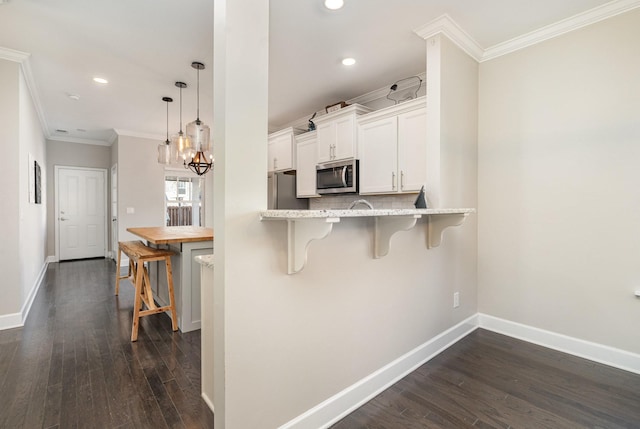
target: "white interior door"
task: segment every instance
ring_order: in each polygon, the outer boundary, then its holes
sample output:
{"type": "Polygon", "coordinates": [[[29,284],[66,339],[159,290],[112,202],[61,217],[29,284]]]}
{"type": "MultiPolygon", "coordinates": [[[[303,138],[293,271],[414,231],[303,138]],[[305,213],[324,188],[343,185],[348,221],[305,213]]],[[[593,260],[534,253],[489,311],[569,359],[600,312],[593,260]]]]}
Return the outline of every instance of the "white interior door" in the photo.
{"type": "Polygon", "coordinates": [[[116,260],[118,249],[118,226],[117,215],[118,211],[117,196],[117,188],[118,184],[117,177],[117,164],[114,164],[111,168],[111,237],[111,250],[112,259],[116,260]]]}
{"type": "Polygon", "coordinates": [[[59,260],[66,260],[99,257],[105,257],[106,227],[106,197],[105,192],[106,170],[65,167],[56,167],[56,204],[59,241],[59,260]]]}

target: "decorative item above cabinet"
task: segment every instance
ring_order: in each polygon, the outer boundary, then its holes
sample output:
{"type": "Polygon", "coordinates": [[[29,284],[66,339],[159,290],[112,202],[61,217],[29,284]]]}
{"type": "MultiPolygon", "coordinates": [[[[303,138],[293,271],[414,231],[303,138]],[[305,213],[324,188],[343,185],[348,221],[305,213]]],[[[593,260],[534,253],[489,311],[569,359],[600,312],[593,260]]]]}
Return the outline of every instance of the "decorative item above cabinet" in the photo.
{"type": "Polygon", "coordinates": [[[356,141],[356,117],[372,111],[372,109],[358,104],[354,104],[331,113],[316,118],[315,122],[317,133],[318,163],[322,163],[358,157],[356,141]]]}
{"type": "Polygon", "coordinates": [[[303,132],[303,131],[290,127],[273,133],[268,136],[268,172],[281,171],[288,171],[296,168],[296,162],[294,136],[303,132]]]}

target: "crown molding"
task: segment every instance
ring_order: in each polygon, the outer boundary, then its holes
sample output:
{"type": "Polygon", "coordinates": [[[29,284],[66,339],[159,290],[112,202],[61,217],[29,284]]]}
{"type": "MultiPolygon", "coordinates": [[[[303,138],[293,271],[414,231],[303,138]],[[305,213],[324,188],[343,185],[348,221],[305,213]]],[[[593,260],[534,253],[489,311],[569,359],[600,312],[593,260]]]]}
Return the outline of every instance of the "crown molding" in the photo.
{"type": "Polygon", "coordinates": [[[157,134],[143,133],[131,130],[121,129],[114,129],[114,132],[119,136],[124,136],[140,138],[163,141],[166,139],[166,136],[157,134]]]}
{"type": "Polygon", "coordinates": [[[509,40],[484,49],[450,17],[446,14],[414,30],[416,34],[425,39],[438,34],[444,34],[452,41],[474,59],[479,62],[490,60],[559,36],[640,7],[640,0],[613,0],[613,1],[546,26],[509,40]]]}
{"type": "Polygon", "coordinates": [[[24,52],[11,49],[3,47],[0,47],[0,59],[2,59],[21,63],[30,57],[30,54],[24,52]]]}
{"type": "Polygon", "coordinates": [[[48,129],[48,125],[37,87],[30,64],[30,60],[31,54],[3,47],[0,47],[0,59],[17,62],[20,64],[20,67],[40,122],[41,128],[46,139],[51,138],[48,129]]]}
{"type": "Polygon", "coordinates": [[[615,0],[600,6],[589,10],[525,34],[510,40],[493,46],[486,49],[481,57],[481,61],[486,61],[531,46],[567,33],[640,7],[640,0],[615,0]]]}
{"type": "Polygon", "coordinates": [[[437,34],[444,34],[459,47],[478,62],[482,60],[484,51],[480,44],[461,28],[450,16],[446,14],[418,28],[414,29],[414,32],[425,40],[437,34]]]}
{"type": "Polygon", "coordinates": [[[69,136],[52,136],[45,138],[49,141],[53,141],[70,143],[81,144],[85,144],[103,146],[111,146],[111,142],[103,140],[92,139],[80,138],[69,136]]]}

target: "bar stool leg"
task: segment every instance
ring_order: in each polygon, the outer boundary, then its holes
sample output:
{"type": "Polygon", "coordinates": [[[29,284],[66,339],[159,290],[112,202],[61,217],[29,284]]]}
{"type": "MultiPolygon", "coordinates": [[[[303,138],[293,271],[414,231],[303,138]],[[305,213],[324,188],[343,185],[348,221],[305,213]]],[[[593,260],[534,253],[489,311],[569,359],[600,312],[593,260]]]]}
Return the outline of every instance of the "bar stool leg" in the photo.
{"type": "Polygon", "coordinates": [[[144,270],[144,266],[139,268],[139,265],[136,269],[135,292],[135,298],[133,311],[132,332],[131,337],[131,341],[133,342],[137,341],[140,315],[139,317],[141,302],[141,297],[143,281],[144,270]]]}
{"type": "Polygon", "coordinates": [[[119,282],[121,277],[120,274],[121,252],[122,253],[121,249],[119,247],[118,252],[117,263],[116,272],[115,291],[115,295],[118,296],[119,292],[119,282]]]}
{"type": "Polygon", "coordinates": [[[175,303],[173,282],[171,261],[171,257],[167,256],[165,259],[166,273],[167,277],[167,281],[169,292],[169,298],[170,304],[172,325],[172,329],[174,332],[178,330],[177,320],[177,316],[175,303]]]}

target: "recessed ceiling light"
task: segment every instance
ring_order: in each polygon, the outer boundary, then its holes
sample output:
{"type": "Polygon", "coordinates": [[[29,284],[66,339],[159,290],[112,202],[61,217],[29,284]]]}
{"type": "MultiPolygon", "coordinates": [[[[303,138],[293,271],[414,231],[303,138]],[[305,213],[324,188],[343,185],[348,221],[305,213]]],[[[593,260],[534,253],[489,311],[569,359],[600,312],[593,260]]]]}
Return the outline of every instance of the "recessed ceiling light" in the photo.
{"type": "Polygon", "coordinates": [[[73,100],[77,100],[76,101],[80,99],[80,96],[76,94],[68,94],[68,97],[73,100]]]}
{"type": "Polygon", "coordinates": [[[93,81],[100,84],[107,84],[108,82],[108,80],[100,77],[95,77],[94,76],[93,81]]]}
{"type": "Polygon", "coordinates": [[[55,131],[58,133],[68,133],[68,131],[63,129],[56,129],[55,131]]]}
{"type": "Polygon", "coordinates": [[[344,0],[324,0],[324,4],[326,8],[332,10],[336,10],[342,8],[344,4],[344,0]]]}
{"type": "Polygon", "coordinates": [[[345,58],[342,60],[342,64],[346,66],[351,66],[355,64],[356,62],[357,61],[353,58],[345,58]]]}
{"type": "Polygon", "coordinates": [[[81,128],[77,128],[77,131],[80,132],[85,132],[88,130],[81,128]]]}

